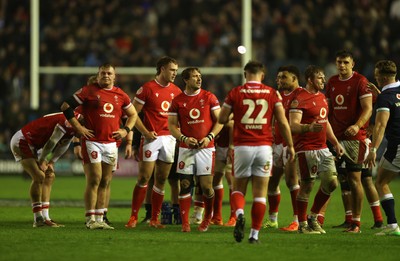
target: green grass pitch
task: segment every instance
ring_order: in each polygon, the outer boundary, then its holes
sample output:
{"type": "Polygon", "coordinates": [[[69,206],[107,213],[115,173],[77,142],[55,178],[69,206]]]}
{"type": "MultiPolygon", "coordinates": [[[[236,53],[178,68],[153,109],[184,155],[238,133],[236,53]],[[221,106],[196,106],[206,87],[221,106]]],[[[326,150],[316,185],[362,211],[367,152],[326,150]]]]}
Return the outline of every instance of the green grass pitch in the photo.
{"type": "MultiPolygon", "coordinates": [[[[201,233],[196,230],[196,226],[192,224],[192,233],[181,233],[179,225],[168,225],[166,229],[160,230],[154,229],[141,224],[135,229],[125,229],[124,225],[129,218],[132,189],[136,182],[135,178],[114,178],[112,185],[112,198],[108,216],[115,226],[113,231],[87,230],[84,225],[83,193],[85,185],[84,177],[57,177],[53,189],[50,214],[53,219],[67,226],[63,228],[32,228],[33,216],[28,198],[29,180],[14,175],[14,177],[0,177],[0,260],[230,260],[352,260],[400,260],[400,237],[380,237],[373,235],[378,231],[369,229],[373,223],[372,214],[365,198],[362,219],[362,233],[353,235],[331,227],[343,222],[344,215],[339,188],[334,192],[326,214],[325,235],[307,235],[283,232],[276,229],[261,229],[260,234],[261,245],[252,245],[247,242],[250,223],[251,198],[248,198],[245,211],[247,221],[245,240],[241,243],[236,243],[233,237],[233,228],[211,226],[207,232],[201,233]]],[[[289,193],[283,182],[281,182],[282,198],[279,213],[279,226],[285,226],[290,223],[292,214],[289,193]]],[[[398,178],[391,186],[397,202],[396,211],[399,219],[400,180],[398,178]]],[[[225,192],[223,213],[225,222],[229,215],[228,188],[225,192]]],[[[139,217],[144,216],[144,209],[140,209],[139,217]]],[[[169,200],[169,192],[167,188],[165,200],[169,200]]]]}

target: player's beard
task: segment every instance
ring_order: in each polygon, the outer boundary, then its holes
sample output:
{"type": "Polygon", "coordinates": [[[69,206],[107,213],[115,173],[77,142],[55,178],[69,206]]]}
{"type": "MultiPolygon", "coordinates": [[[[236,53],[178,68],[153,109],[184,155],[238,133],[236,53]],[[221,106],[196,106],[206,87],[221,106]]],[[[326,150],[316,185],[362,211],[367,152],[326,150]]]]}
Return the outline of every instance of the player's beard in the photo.
{"type": "Polygon", "coordinates": [[[101,79],[98,84],[99,84],[100,87],[103,88],[111,87],[112,85],[112,80],[110,79],[101,79]]]}

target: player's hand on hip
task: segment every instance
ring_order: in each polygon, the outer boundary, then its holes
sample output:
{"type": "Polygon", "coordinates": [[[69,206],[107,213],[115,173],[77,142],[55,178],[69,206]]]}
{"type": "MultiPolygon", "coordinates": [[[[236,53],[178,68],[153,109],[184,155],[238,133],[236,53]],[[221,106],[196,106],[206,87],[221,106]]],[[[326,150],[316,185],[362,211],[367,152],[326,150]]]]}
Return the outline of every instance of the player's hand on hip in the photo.
{"type": "Polygon", "coordinates": [[[156,132],[154,131],[150,131],[146,133],[144,134],[143,134],[145,138],[149,140],[153,140],[157,139],[158,136],[156,132]]]}
{"type": "Polygon", "coordinates": [[[83,128],[79,129],[78,134],[79,137],[85,137],[87,139],[93,138],[95,135],[94,136],[94,131],[92,130],[87,129],[87,128],[83,126],[81,127],[83,128]]]}

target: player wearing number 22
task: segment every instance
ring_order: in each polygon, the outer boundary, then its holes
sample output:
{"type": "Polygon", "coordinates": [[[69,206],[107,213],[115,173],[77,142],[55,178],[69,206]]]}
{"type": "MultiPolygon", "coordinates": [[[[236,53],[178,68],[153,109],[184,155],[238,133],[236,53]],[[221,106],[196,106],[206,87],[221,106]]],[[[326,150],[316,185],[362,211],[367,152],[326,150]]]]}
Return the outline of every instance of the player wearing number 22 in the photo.
{"type": "Polygon", "coordinates": [[[268,184],[273,161],[272,146],[273,141],[272,126],[272,119],[274,116],[279,124],[282,135],[288,146],[289,161],[293,161],[294,153],[294,149],[289,125],[285,115],[285,111],[282,104],[282,99],[279,93],[271,87],[267,86],[262,83],[265,73],[265,68],[262,63],[255,61],[249,61],[244,68],[244,74],[246,79],[246,83],[231,90],[228,94],[222,107],[219,120],[219,123],[224,124],[229,120],[229,116],[233,111],[234,127],[233,137],[234,151],[234,156],[233,160],[234,168],[234,187],[231,197],[236,214],[237,220],[234,232],[234,237],[237,242],[241,242],[244,236],[245,217],[244,217],[245,195],[248,183],[251,179],[253,194],[253,203],[251,213],[252,220],[251,229],[249,237],[249,243],[259,243],[258,238],[258,233],[262,226],[262,223],[266,209],[266,200],[268,184]]]}

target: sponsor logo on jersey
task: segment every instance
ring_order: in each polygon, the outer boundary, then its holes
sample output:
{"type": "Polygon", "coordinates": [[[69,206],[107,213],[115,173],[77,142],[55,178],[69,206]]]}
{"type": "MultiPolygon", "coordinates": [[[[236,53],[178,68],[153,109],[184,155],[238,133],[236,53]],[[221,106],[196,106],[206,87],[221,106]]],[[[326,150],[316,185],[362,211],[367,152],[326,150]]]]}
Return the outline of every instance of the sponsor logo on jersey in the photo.
{"type": "Polygon", "coordinates": [[[326,108],[321,108],[320,112],[320,116],[321,118],[325,118],[327,116],[327,112],[326,108]]]}
{"type": "Polygon", "coordinates": [[[113,110],[113,104],[109,103],[105,103],[103,107],[103,110],[107,113],[111,113],[113,110]]]}
{"type": "Polygon", "coordinates": [[[191,109],[189,113],[189,115],[193,120],[194,118],[194,120],[199,118],[200,116],[200,111],[198,109],[194,108],[195,109],[191,109]]]}
{"type": "Polygon", "coordinates": [[[100,117],[109,118],[115,118],[115,115],[111,114],[109,114],[113,111],[114,107],[113,104],[109,103],[105,103],[103,106],[103,110],[107,113],[99,114],[100,117]]]}
{"type": "Polygon", "coordinates": [[[344,103],[344,99],[343,95],[339,94],[341,95],[337,95],[335,99],[335,101],[338,105],[342,105],[344,103]]]}
{"type": "Polygon", "coordinates": [[[168,110],[170,107],[170,102],[168,101],[163,101],[161,104],[161,109],[164,111],[168,111],[168,110]]]}

